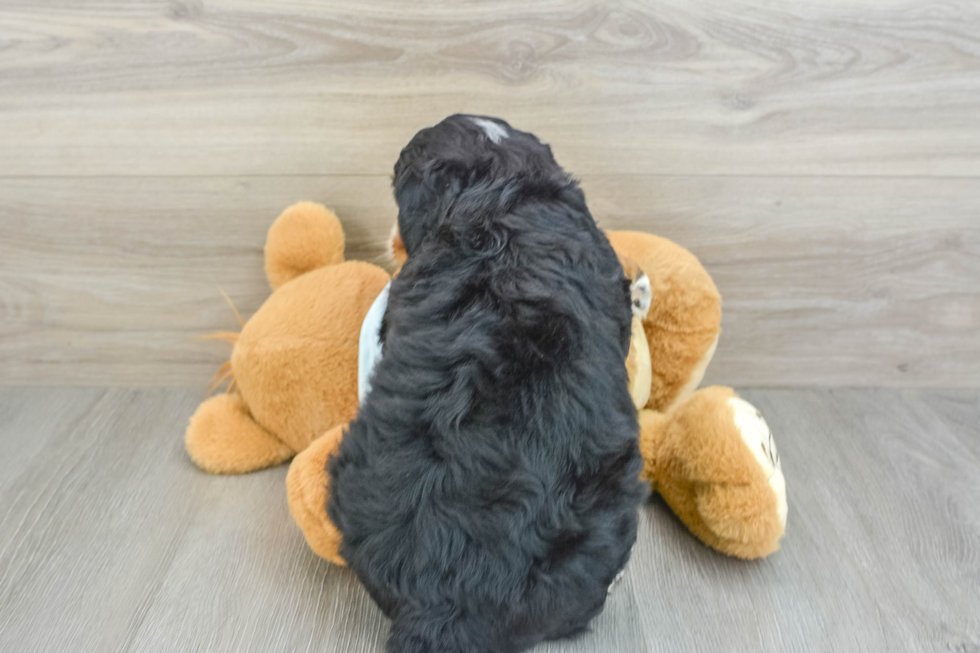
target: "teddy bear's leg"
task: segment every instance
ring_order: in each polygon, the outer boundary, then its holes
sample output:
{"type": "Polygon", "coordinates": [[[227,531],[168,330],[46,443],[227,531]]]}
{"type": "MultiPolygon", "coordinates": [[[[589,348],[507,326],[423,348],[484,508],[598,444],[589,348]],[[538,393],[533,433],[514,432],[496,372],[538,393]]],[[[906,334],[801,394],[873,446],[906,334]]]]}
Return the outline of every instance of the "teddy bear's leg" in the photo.
{"type": "Polygon", "coordinates": [[[727,554],[743,558],[763,557],[778,549],[786,521],[786,499],[785,484],[772,433],[759,412],[728,388],[714,386],[699,390],[668,415],[646,410],[640,412],[640,447],[645,465],[642,478],[649,481],[691,531],[705,543],[727,554]]]}
{"type": "Polygon", "coordinates": [[[639,232],[611,231],[606,234],[618,254],[633,260],[649,279],[652,296],[650,308],[643,322],[650,352],[652,373],[651,393],[645,407],[665,413],[689,398],[701,381],[714,352],[720,330],[721,312],[721,296],[707,272],[690,252],[666,239],[639,232]]]}
{"type": "Polygon", "coordinates": [[[185,434],[185,444],[187,452],[195,463],[204,470],[214,474],[241,474],[280,464],[292,457],[295,452],[289,447],[254,421],[238,394],[223,394],[211,398],[200,405],[191,418],[185,434]]]}
{"type": "Polygon", "coordinates": [[[291,464],[287,477],[287,493],[290,512],[303,533],[310,548],[318,555],[338,565],[345,566],[345,562],[339,552],[343,536],[329,518],[326,511],[329,489],[329,477],[326,469],[328,458],[336,452],[347,428],[346,424],[334,427],[297,455],[291,464]]]}
{"type": "Polygon", "coordinates": [[[345,237],[340,221],[333,212],[318,204],[311,202],[301,202],[287,208],[275,221],[268,231],[265,247],[265,271],[271,287],[276,289],[292,279],[312,270],[344,262],[345,237]]]}
{"type": "Polygon", "coordinates": [[[757,484],[733,487],[711,484],[700,486],[696,496],[698,513],[705,526],[717,538],[712,546],[729,555],[749,559],[764,557],[776,551],[785,528],[781,522],[774,506],[775,496],[766,486],[757,484]]]}

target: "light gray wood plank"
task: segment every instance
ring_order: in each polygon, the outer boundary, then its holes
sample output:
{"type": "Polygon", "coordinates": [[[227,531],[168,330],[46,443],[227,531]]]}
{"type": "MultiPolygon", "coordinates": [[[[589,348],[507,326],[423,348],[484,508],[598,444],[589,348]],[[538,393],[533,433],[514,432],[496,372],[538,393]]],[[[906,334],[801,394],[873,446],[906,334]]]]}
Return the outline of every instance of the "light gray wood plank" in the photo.
{"type": "Polygon", "coordinates": [[[187,390],[148,398],[139,392],[118,389],[105,392],[93,403],[90,390],[25,392],[5,389],[0,397],[0,404],[9,404],[22,416],[0,425],[0,441],[6,446],[36,438],[47,442],[31,459],[21,462],[16,486],[3,490],[0,542],[0,649],[30,651],[68,650],[121,651],[171,561],[173,553],[206,497],[195,486],[195,477],[179,450],[179,426],[192,406],[187,390]],[[47,422],[32,416],[68,414],[84,412],[69,424],[46,432],[47,422]]]}
{"type": "Polygon", "coordinates": [[[297,200],[316,199],[326,202],[343,216],[349,256],[377,260],[397,214],[383,178],[311,178],[35,179],[0,180],[0,312],[0,383],[182,385],[206,383],[229,350],[197,337],[215,330],[239,328],[237,321],[220,294],[224,289],[245,316],[252,314],[271,293],[263,272],[262,253],[266,232],[278,213],[297,200]]]}
{"type": "Polygon", "coordinates": [[[0,493],[7,492],[15,487],[22,488],[28,479],[28,466],[31,461],[46,454],[46,450],[58,444],[52,438],[73,429],[77,421],[90,417],[93,408],[105,394],[105,390],[100,388],[75,389],[71,388],[48,389],[44,391],[45,403],[52,408],[40,411],[36,403],[31,403],[31,399],[37,396],[37,391],[26,388],[9,388],[0,393],[0,426],[3,430],[0,439],[3,454],[0,458],[0,493]]]}
{"type": "Polygon", "coordinates": [[[686,177],[642,178],[604,177],[584,179],[593,214],[606,226],[654,232],[686,246],[698,256],[715,281],[723,297],[723,329],[717,353],[706,381],[733,385],[980,386],[980,190],[975,180],[949,180],[949,185],[926,179],[686,177]]]}
{"type": "MultiPolygon", "coordinates": [[[[0,443],[7,454],[0,463],[0,650],[32,651],[382,651],[388,625],[349,571],[326,564],[309,552],[287,512],[283,467],[241,477],[211,477],[197,471],[182,450],[180,434],[200,395],[196,390],[0,388],[0,443]]],[[[575,641],[548,644],[535,650],[569,652],[713,650],[738,651],[973,650],[980,645],[980,505],[980,457],[975,449],[976,428],[962,419],[973,415],[976,392],[851,390],[753,390],[742,393],[765,413],[777,436],[789,488],[789,529],[781,551],[760,562],[745,562],[723,557],[698,543],[659,500],[642,509],[639,538],[623,584],[618,586],[591,633],[575,641]]]]}
{"type": "MultiPolygon", "coordinates": [[[[644,230],[670,238],[699,255],[724,297],[723,334],[707,380],[737,385],[799,386],[828,385],[980,386],[980,193],[974,180],[708,177],[626,177],[599,175],[582,179],[594,214],[604,227],[644,230]]],[[[218,288],[224,289],[247,317],[270,293],[262,272],[262,248],[267,228],[282,209],[300,199],[314,199],[335,207],[344,222],[351,257],[383,262],[384,244],[396,215],[387,177],[289,177],[0,179],[0,346],[0,384],[204,385],[228,354],[225,344],[196,340],[201,333],[238,327],[218,288]]]]}
{"type": "Polygon", "coordinates": [[[369,643],[378,639],[382,618],[349,571],[332,567],[311,554],[290,518],[285,500],[284,467],[244,477],[211,477],[197,470],[184,454],[181,435],[185,421],[201,396],[198,391],[69,390],[65,391],[5,389],[0,392],[0,405],[15,416],[0,425],[0,441],[25,458],[33,438],[48,437],[46,447],[25,461],[16,483],[0,496],[0,650],[37,651],[68,650],[86,651],[305,650],[309,646],[334,651],[347,650],[343,637],[369,643]],[[36,415],[86,413],[72,425],[45,433],[50,423],[36,415]]]}
{"type": "Polygon", "coordinates": [[[152,2],[101,0],[82,4],[4,0],[0,35],[5,47],[0,63],[0,175],[388,174],[397,153],[414,131],[456,111],[498,114],[550,141],[563,162],[578,173],[955,175],[980,175],[980,137],[976,117],[980,101],[980,14],[975,3],[867,0],[781,4],[758,0],[724,2],[671,0],[610,2],[427,1],[424,11],[400,0],[259,2],[255,0],[152,2]]]}
{"type": "Polygon", "coordinates": [[[980,458],[980,394],[966,390],[945,390],[940,393],[911,389],[903,392],[903,398],[911,404],[926,412],[922,419],[931,419],[940,422],[952,436],[958,438],[962,445],[970,449],[976,458],[980,458]]]}
{"type": "Polygon", "coordinates": [[[691,542],[689,534],[663,504],[657,501],[646,513],[648,524],[635,552],[633,573],[649,580],[633,586],[639,605],[659,605],[643,623],[654,650],[881,651],[972,650],[980,645],[980,514],[980,460],[939,421],[920,415],[899,392],[872,390],[752,390],[742,394],[762,410],[775,433],[787,480],[790,510],[787,531],[780,552],[753,564],[721,557],[691,542]]]}

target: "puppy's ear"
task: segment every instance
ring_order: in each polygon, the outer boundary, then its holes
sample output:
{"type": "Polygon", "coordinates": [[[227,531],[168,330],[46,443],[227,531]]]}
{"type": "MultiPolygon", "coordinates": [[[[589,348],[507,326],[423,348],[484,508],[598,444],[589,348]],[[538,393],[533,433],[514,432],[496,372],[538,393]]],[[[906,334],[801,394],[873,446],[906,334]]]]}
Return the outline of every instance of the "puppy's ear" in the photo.
{"type": "Polygon", "coordinates": [[[431,219],[437,197],[435,193],[424,184],[421,176],[415,170],[407,170],[395,176],[395,199],[398,206],[398,232],[407,257],[415,250],[420,243],[431,219]]]}
{"type": "Polygon", "coordinates": [[[467,174],[465,166],[458,162],[450,160],[437,160],[422,166],[408,166],[396,172],[394,183],[396,202],[399,208],[398,227],[406,254],[409,257],[419,245],[428,231],[445,215],[453,201],[459,194],[467,174]]]}

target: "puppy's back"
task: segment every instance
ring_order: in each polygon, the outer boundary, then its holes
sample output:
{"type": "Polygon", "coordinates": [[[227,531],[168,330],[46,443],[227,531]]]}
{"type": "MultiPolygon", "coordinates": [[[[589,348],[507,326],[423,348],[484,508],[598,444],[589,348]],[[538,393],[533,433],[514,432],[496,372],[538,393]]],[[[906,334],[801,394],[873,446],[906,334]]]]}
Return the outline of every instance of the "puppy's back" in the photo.
{"type": "Polygon", "coordinates": [[[434,226],[414,251],[390,291],[383,358],[376,368],[371,391],[330,467],[332,490],[329,514],[345,536],[341,553],[392,622],[389,652],[519,651],[545,639],[574,635],[603,607],[608,585],[626,561],[636,533],[636,508],[642,496],[635,410],[628,394],[624,361],[628,345],[630,312],[621,269],[611,248],[588,214],[581,191],[570,181],[562,187],[508,205],[508,211],[486,210],[487,199],[457,200],[452,220],[434,226]]]}

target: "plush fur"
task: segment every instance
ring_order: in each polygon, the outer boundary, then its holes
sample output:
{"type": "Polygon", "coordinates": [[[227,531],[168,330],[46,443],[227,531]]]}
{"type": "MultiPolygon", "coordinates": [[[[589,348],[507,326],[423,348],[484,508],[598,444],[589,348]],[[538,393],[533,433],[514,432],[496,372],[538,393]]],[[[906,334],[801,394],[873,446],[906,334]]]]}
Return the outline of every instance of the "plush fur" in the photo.
{"type": "Polygon", "coordinates": [[[777,550],[786,527],[777,510],[778,498],[764,472],[743,440],[729,401],[736,396],[731,388],[712,386],[699,390],[671,413],[640,410],[641,440],[640,445],[645,461],[643,476],[696,536],[708,545],[729,555],[747,559],[763,558],[777,550]]]}
{"type": "Polygon", "coordinates": [[[359,261],[344,261],[344,234],[337,216],[320,205],[304,202],[288,207],[270,227],[265,247],[266,270],[273,293],[239,332],[219,332],[210,336],[234,344],[230,360],[219,371],[216,381],[230,378],[229,396],[213,397],[199,406],[185,432],[186,450],[197,465],[214,474],[242,474],[284,462],[336,426],[347,424],[357,413],[358,334],[367,311],[391,277],[381,268],[359,261]]]}
{"type": "Polygon", "coordinates": [[[329,516],[343,535],[341,554],[392,623],[389,653],[505,653],[523,650],[541,641],[578,634],[603,607],[610,583],[625,565],[636,536],[636,511],[644,495],[636,413],[628,390],[625,360],[629,346],[631,316],[628,284],[612,247],[593,221],[578,185],[557,165],[547,145],[497,119],[455,116],[417,134],[403,151],[395,168],[394,189],[399,208],[399,232],[409,259],[392,285],[383,331],[384,355],[375,372],[371,390],[330,464],[329,516]]]}
{"type": "Polygon", "coordinates": [[[651,358],[652,382],[646,408],[666,412],[678,407],[693,394],[703,378],[718,341],[721,319],[721,296],[710,276],[693,254],[664,238],[640,232],[610,231],[607,236],[620,258],[630,260],[646,273],[652,286],[653,303],[643,325],[651,358]]]}

